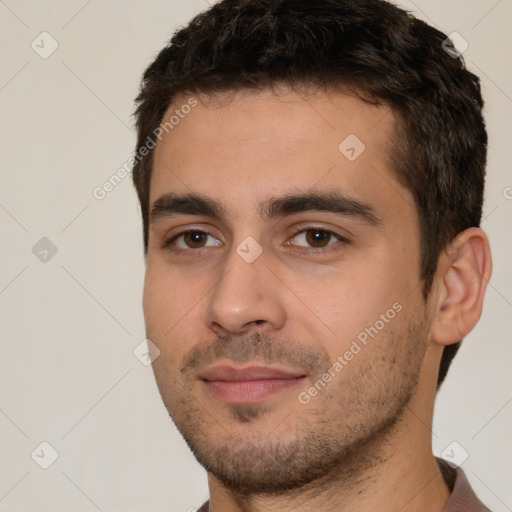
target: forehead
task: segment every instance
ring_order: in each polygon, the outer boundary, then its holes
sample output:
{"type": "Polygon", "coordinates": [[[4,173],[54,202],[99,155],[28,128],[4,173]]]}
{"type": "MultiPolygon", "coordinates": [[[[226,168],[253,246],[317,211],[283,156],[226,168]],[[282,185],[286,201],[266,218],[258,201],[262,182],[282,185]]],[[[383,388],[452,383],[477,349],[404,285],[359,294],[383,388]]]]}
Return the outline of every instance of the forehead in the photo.
{"type": "Polygon", "coordinates": [[[371,105],[353,96],[325,91],[304,95],[297,92],[264,90],[256,92],[239,91],[206,97],[188,95],[176,98],[164,116],[162,126],[173,116],[172,122],[155,148],[153,175],[150,190],[150,203],[163,193],[196,193],[213,196],[229,206],[257,204],[268,197],[284,194],[292,190],[340,190],[355,198],[373,198],[390,209],[411,198],[395,178],[390,162],[393,150],[394,115],[388,107],[371,105]],[[192,103],[196,105],[189,109],[182,106],[192,103]],[[402,189],[398,195],[396,189],[402,189]]]}

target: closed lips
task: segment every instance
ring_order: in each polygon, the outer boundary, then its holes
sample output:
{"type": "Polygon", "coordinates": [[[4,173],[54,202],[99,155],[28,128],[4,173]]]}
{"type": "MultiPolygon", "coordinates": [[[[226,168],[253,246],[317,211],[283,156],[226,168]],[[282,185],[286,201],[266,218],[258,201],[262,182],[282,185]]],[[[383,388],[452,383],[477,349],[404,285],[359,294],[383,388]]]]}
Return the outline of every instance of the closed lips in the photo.
{"type": "Polygon", "coordinates": [[[272,367],[251,366],[243,368],[223,365],[224,366],[216,366],[208,368],[198,375],[199,379],[207,381],[222,381],[231,382],[249,381],[279,379],[281,380],[296,379],[306,376],[303,373],[272,367]]]}

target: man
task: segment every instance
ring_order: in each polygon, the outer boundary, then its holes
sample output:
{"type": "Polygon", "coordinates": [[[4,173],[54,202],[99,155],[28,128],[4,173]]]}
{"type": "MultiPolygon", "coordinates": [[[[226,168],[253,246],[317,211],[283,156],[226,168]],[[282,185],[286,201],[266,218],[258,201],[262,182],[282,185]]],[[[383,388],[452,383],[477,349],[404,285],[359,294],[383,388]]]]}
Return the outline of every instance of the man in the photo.
{"type": "Polygon", "coordinates": [[[445,35],[383,0],[223,0],[181,28],[145,72],[136,113],[138,136],[134,181],[141,202],[147,263],[144,296],[144,313],[157,384],[170,415],[209,477],[210,499],[200,510],[225,511],[479,511],[486,510],[472,491],[462,471],[432,455],[431,428],[435,394],[461,341],[477,323],[492,267],[488,241],[480,227],[487,141],[478,79],[468,71],[445,35]]]}

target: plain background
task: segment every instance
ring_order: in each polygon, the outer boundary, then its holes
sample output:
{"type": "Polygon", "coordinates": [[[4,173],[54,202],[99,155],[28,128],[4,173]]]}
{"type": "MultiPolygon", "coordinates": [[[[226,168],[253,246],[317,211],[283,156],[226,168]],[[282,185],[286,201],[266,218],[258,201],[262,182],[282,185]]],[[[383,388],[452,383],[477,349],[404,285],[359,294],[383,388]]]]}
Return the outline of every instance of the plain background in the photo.
{"type": "MultiPolygon", "coordinates": [[[[91,193],[128,160],[136,143],[131,116],[141,74],[176,29],[209,5],[203,0],[90,0],[46,1],[0,0],[0,39],[2,62],[0,70],[1,176],[0,201],[1,243],[0,289],[1,327],[0,416],[0,511],[193,511],[208,495],[206,476],[190,453],[162,406],[150,367],[144,366],[132,353],[145,337],[141,305],[144,265],[139,207],[129,176],[100,201],[91,193]],[[52,449],[40,442],[47,441],[60,456],[47,470],[37,465],[51,462],[52,449]],[[48,32],[59,46],[46,60],[40,56],[54,45],[44,32],[48,32]]],[[[462,466],[481,499],[496,512],[512,511],[511,475],[512,428],[511,344],[512,290],[510,225],[512,206],[510,143],[512,111],[511,36],[512,4],[511,0],[403,0],[400,4],[448,34],[456,30],[470,44],[464,54],[468,66],[482,78],[490,145],[484,227],[490,237],[494,258],[494,269],[481,322],[466,339],[437,401],[433,441],[436,455],[446,449],[469,454],[462,466]]]]}

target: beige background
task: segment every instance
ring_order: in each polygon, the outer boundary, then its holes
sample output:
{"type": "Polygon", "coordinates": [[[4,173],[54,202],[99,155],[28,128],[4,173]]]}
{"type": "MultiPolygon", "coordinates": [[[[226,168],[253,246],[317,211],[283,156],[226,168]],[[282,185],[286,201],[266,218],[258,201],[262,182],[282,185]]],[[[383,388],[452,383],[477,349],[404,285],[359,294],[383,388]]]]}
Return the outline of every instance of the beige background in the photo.
{"type": "MultiPolygon", "coordinates": [[[[188,451],[161,404],[150,368],[143,365],[132,352],[145,337],[140,301],[144,266],[138,204],[129,177],[99,201],[92,193],[126,162],[135,146],[131,115],[141,73],[176,28],[208,5],[204,0],[127,1],[115,0],[0,0],[0,44],[3,56],[0,71],[1,174],[0,205],[1,240],[0,293],[1,322],[0,421],[0,511],[193,511],[207,496],[206,476],[188,451]],[[47,441],[60,455],[47,470],[39,467],[52,461],[52,449],[40,442],[47,441]],[[52,44],[59,47],[47,59],[39,56],[52,49],[52,44]],[[48,241],[38,242],[46,236],[58,251],[54,256],[48,241]]],[[[510,136],[512,132],[511,0],[405,0],[399,3],[447,32],[458,31],[470,44],[464,55],[468,65],[482,77],[490,139],[490,149],[484,227],[490,236],[495,265],[482,320],[465,342],[437,402],[433,444],[437,455],[456,440],[454,455],[469,452],[463,467],[480,497],[496,512],[512,511],[511,475],[512,431],[511,341],[512,293],[510,224],[512,209],[512,176],[510,172],[510,136]]]]}

